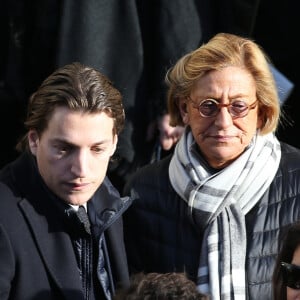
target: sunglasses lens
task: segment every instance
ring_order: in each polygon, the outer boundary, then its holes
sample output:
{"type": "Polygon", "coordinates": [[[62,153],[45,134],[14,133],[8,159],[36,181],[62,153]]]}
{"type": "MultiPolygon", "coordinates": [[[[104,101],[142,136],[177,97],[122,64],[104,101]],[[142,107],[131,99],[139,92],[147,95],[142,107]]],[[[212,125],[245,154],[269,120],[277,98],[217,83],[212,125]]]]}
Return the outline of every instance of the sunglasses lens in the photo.
{"type": "Polygon", "coordinates": [[[282,274],[283,276],[283,281],[286,286],[291,288],[294,289],[300,289],[300,267],[292,264],[285,263],[281,263],[282,274]]]}
{"type": "Polygon", "coordinates": [[[300,289],[300,277],[299,279],[291,278],[287,278],[286,286],[287,286],[293,289],[300,289]]]}
{"type": "Polygon", "coordinates": [[[245,102],[241,101],[233,101],[235,102],[231,103],[230,110],[232,111],[230,111],[233,116],[240,117],[244,116],[248,114],[249,107],[248,106],[245,102]]]}
{"type": "Polygon", "coordinates": [[[216,115],[218,111],[218,107],[217,103],[209,99],[207,100],[202,101],[199,107],[200,113],[205,116],[207,117],[211,117],[216,115]]]}

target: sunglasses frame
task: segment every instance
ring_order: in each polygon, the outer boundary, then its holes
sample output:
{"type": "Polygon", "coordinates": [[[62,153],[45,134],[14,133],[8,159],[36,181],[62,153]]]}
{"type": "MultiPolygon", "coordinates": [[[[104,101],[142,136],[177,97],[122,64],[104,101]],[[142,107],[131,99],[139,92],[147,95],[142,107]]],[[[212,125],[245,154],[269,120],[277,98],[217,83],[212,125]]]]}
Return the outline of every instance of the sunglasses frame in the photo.
{"type": "Polygon", "coordinates": [[[297,265],[284,262],[281,262],[280,264],[282,275],[282,277],[284,285],[288,287],[293,289],[300,290],[300,266],[297,265]]]}
{"type": "Polygon", "coordinates": [[[192,103],[194,108],[198,110],[199,114],[204,118],[213,118],[217,116],[220,111],[221,108],[226,107],[229,113],[233,119],[240,118],[242,118],[248,115],[250,111],[256,107],[258,102],[257,100],[250,104],[245,103],[247,102],[237,100],[227,104],[223,104],[212,98],[203,99],[200,103],[198,103],[193,100],[189,97],[187,97],[192,103]],[[208,115],[204,114],[201,110],[201,106],[204,102],[208,102],[206,101],[210,101],[216,105],[216,109],[212,115],[208,115]],[[238,113],[234,112],[233,103],[237,103],[238,102],[245,104],[244,111],[238,113]]]}

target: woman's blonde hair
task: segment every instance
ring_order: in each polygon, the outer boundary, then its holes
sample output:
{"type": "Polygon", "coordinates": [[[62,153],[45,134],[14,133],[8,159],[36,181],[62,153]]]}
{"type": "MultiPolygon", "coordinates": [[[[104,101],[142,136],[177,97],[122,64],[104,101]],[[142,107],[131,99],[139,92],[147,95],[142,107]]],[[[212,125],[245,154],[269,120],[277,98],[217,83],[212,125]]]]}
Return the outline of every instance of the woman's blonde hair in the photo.
{"type": "Polygon", "coordinates": [[[202,46],[182,57],[167,73],[166,78],[166,82],[169,87],[167,100],[168,102],[168,109],[170,116],[170,122],[172,126],[184,125],[180,113],[178,106],[178,100],[189,96],[196,82],[211,70],[219,70],[225,67],[232,66],[240,67],[245,69],[253,76],[256,87],[256,95],[258,102],[259,113],[262,120],[260,131],[262,135],[276,130],[279,122],[280,110],[280,104],[276,86],[270,67],[270,61],[268,57],[260,47],[252,40],[235,35],[226,33],[219,33],[202,46]]]}

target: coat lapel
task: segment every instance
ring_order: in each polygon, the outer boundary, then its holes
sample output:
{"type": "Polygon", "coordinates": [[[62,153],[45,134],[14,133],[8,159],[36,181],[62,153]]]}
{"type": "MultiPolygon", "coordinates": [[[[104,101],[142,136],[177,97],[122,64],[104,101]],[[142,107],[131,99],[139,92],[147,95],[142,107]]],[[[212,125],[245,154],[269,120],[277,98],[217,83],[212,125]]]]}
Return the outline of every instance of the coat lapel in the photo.
{"type": "Polygon", "coordinates": [[[43,261],[45,268],[52,278],[66,299],[74,300],[75,299],[83,299],[82,286],[72,242],[66,229],[66,225],[64,221],[64,213],[58,209],[53,200],[43,187],[34,164],[32,162],[32,158],[25,153],[16,164],[14,170],[15,183],[19,188],[23,199],[20,203],[20,207],[26,218],[43,261]]]}
{"type": "Polygon", "coordinates": [[[71,241],[67,233],[59,230],[59,227],[49,225],[46,218],[55,218],[55,216],[46,216],[37,214],[37,213],[27,200],[23,200],[20,204],[21,208],[26,216],[27,219],[33,233],[34,238],[46,268],[53,280],[61,290],[66,299],[74,300],[74,294],[82,294],[82,285],[77,267],[77,263],[71,241]]]}

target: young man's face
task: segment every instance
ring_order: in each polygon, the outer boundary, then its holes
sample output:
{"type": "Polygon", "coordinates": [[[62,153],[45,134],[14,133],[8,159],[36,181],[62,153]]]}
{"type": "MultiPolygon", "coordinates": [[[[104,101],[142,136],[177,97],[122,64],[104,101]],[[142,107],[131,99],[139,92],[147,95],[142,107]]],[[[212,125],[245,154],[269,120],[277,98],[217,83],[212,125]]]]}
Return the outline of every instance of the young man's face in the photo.
{"type": "Polygon", "coordinates": [[[54,111],[52,116],[45,131],[39,136],[35,130],[30,130],[28,136],[29,140],[29,144],[32,154],[36,156],[38,168],[41,175],[47,186],[60,198],[69,204],[80,205],[88,201],[93,195],[102,182],[105,176],[110,158],[113,154],[116,148],[117,140],[117,135],[113,135],[113,119],[104,112],[91,114],[80,112],[75,112],[65,107],[57,107],[54,111]]]}

